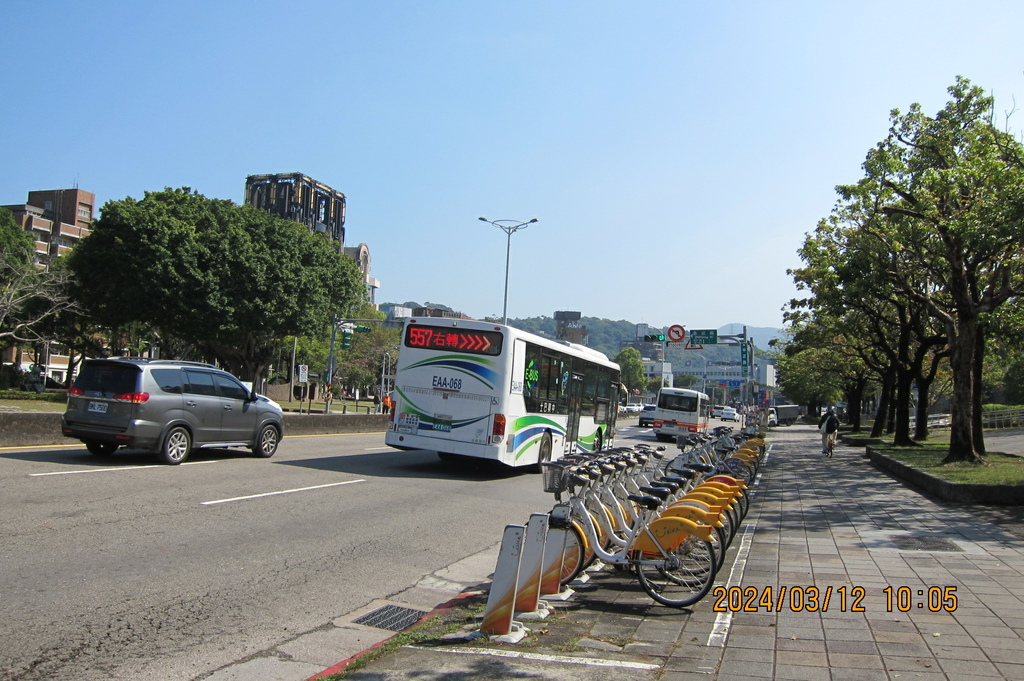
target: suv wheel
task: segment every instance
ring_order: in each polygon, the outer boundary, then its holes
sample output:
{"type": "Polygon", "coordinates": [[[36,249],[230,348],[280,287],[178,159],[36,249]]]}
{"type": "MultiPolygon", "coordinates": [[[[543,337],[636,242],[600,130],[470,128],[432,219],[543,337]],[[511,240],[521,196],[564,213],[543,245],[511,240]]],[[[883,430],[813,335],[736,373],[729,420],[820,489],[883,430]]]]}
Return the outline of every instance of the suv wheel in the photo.
{"type": "Polygon", "coordinates": [[[277,429],[272,425],[267,424],[261,430],[259,436],[252,450],[255,455],[262,458],[269,458],[275,454],[279,444],[280,437],[277,429]]]}
{"type": "Polygon", "coordinates": [[[179,464],[186,460],[189,454],[191,447],[191,437],[188,431],[184,427],[176,426],[169,431],[166,436],[160,453],[162,460],[166,463],[173,465],[179,464]]]}
{"type": "Polygon", "coordinates": [[[97,442],[93,441],[88,441],[84,443],[89,452],[95,455],[109,455],[113,453],[118,449],[118,445],[110,443],[97,442]]]}

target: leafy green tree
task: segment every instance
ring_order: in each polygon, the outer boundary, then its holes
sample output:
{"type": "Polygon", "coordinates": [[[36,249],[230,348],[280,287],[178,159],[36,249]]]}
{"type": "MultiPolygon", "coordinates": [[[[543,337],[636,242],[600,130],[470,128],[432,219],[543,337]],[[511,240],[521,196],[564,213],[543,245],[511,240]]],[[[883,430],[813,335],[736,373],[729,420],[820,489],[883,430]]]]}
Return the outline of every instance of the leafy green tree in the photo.
{"type": "Polygon", "coordinates": [[[640,353],[636,348],[628,347],[618,353],[613,361],[620,365],[620,379],[631,395],[636,391],[643,390],[646,386],[647,381],[644,375],[642,362],[640,353]]]}
{"type": "Polygon", "coordinates": [[[1019,405],[1024,403],[1024,357],[1017,357],[1007,368],[1004,379],[1004,392],[1005,398],[1008,404],[1019,405]]]}
{"type": "MultiPolygon", "coordinates": [[[[360,389],[364,395],[368,391],[379,391],[383,371],[387,364],[393,372],[398,353],[400,329],[384,327],[383,323],[373,322],[362,322],[359,324],[370,329],[366,332],[357,332],[353,334],[351,348],[343,350],[336,345],[336,363],[339,380],[349,386],[360,389]]],[[[384,320],[387,316],[374,308],[372,304],[366,302],[352,311],[351,318],[368,320],[375,319],[384,320]]]]}
{"type": "Polygon", "coordinates": [[[0,253],[9,264],[17,262],[30,262],[34,246],[32,237],[19,226],[10,211],[4,208],[0,208],[0,253]]]}
{"type": "Polygon", "coordinates": [[[147,192],[141,201],[130,198],[106,203],[90,234],[69,256],[69,265],[79,281],[75,296],[98,322],[115,329],[137,321],[149,324],[160,337],[161,348],[172,347],[175,340],[185,340],[244,379],[256,380],[277,354],[277,339],[292,335],[314,336],[324,328],[336,311],[349,309],[365,295],[356,263],[333,250],[329,242],[296,223],[230,201],[207,198],[187,188],[147,192]]]}
{"type": "Polygon", "coordinates": [[[673,387],[684,388],[689,388],[699,382],[700,380],[697,376],[687,373],[677,373],[673,375],[673,387]]]}
{"type": "Polygon", "coordinates": [[[1021,248],[1021,227],[1024,216],[1024,147],[1009,134],[996,128],[992,120],[993,99],[961,77],[949,90],[952,99],[936,116],[927,116],[916,103],[905,114],[894,110],[889,135],[869,153],[864,165],[866,176],[858,184],[838,188],[848,207],[862,214],[862,239],[874,239],[877,251],[889,255],[883,272],[898,295],[923,308],[942,325],[948,340],[953,381],[951,443],[946,461],[977,461],[985,454],[981,423],[981,373],[989,317],[1008,301],[1024,294],[1024,252],[1021,248]]]}

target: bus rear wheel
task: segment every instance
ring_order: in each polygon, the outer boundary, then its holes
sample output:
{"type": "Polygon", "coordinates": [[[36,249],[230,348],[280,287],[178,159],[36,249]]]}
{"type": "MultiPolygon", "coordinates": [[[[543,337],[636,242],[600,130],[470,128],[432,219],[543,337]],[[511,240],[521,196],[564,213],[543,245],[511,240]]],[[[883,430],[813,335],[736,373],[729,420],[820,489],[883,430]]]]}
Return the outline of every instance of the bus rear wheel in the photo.
{"type": "Polygon", "coordinates": [[[535,472],[541,472],[541,464],[552,461],[551,460],[553,448],[552,437],[550,433],[545,433],[542,437],[538,457],[537,464],[531,468],[535,472]]]}

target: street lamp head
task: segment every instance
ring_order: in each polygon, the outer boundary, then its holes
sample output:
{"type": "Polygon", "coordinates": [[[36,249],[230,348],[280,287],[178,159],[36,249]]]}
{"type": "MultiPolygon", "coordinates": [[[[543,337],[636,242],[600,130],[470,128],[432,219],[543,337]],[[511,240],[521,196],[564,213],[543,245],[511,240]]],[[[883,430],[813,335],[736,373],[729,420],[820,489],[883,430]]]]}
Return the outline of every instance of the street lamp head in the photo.
{"type": "Polygon", "coordinates": [[[479,217],[478,220],[486,222],[490,222],[489,221],[487,218],[483,217],[479,217]]]}

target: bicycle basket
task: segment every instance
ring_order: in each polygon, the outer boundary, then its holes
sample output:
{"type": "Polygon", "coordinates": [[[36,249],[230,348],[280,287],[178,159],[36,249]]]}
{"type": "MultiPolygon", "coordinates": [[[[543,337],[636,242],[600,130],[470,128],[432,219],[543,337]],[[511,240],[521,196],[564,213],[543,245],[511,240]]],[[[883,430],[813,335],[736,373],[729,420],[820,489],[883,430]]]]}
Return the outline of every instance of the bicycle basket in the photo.
{"type": "Polygon", "coordinates": [[[559,493],[566,490],[566,486],[564,472],[565,464],[561,462],[544,462],[540,464],[544,491],[546,493],[559,493]]]}

